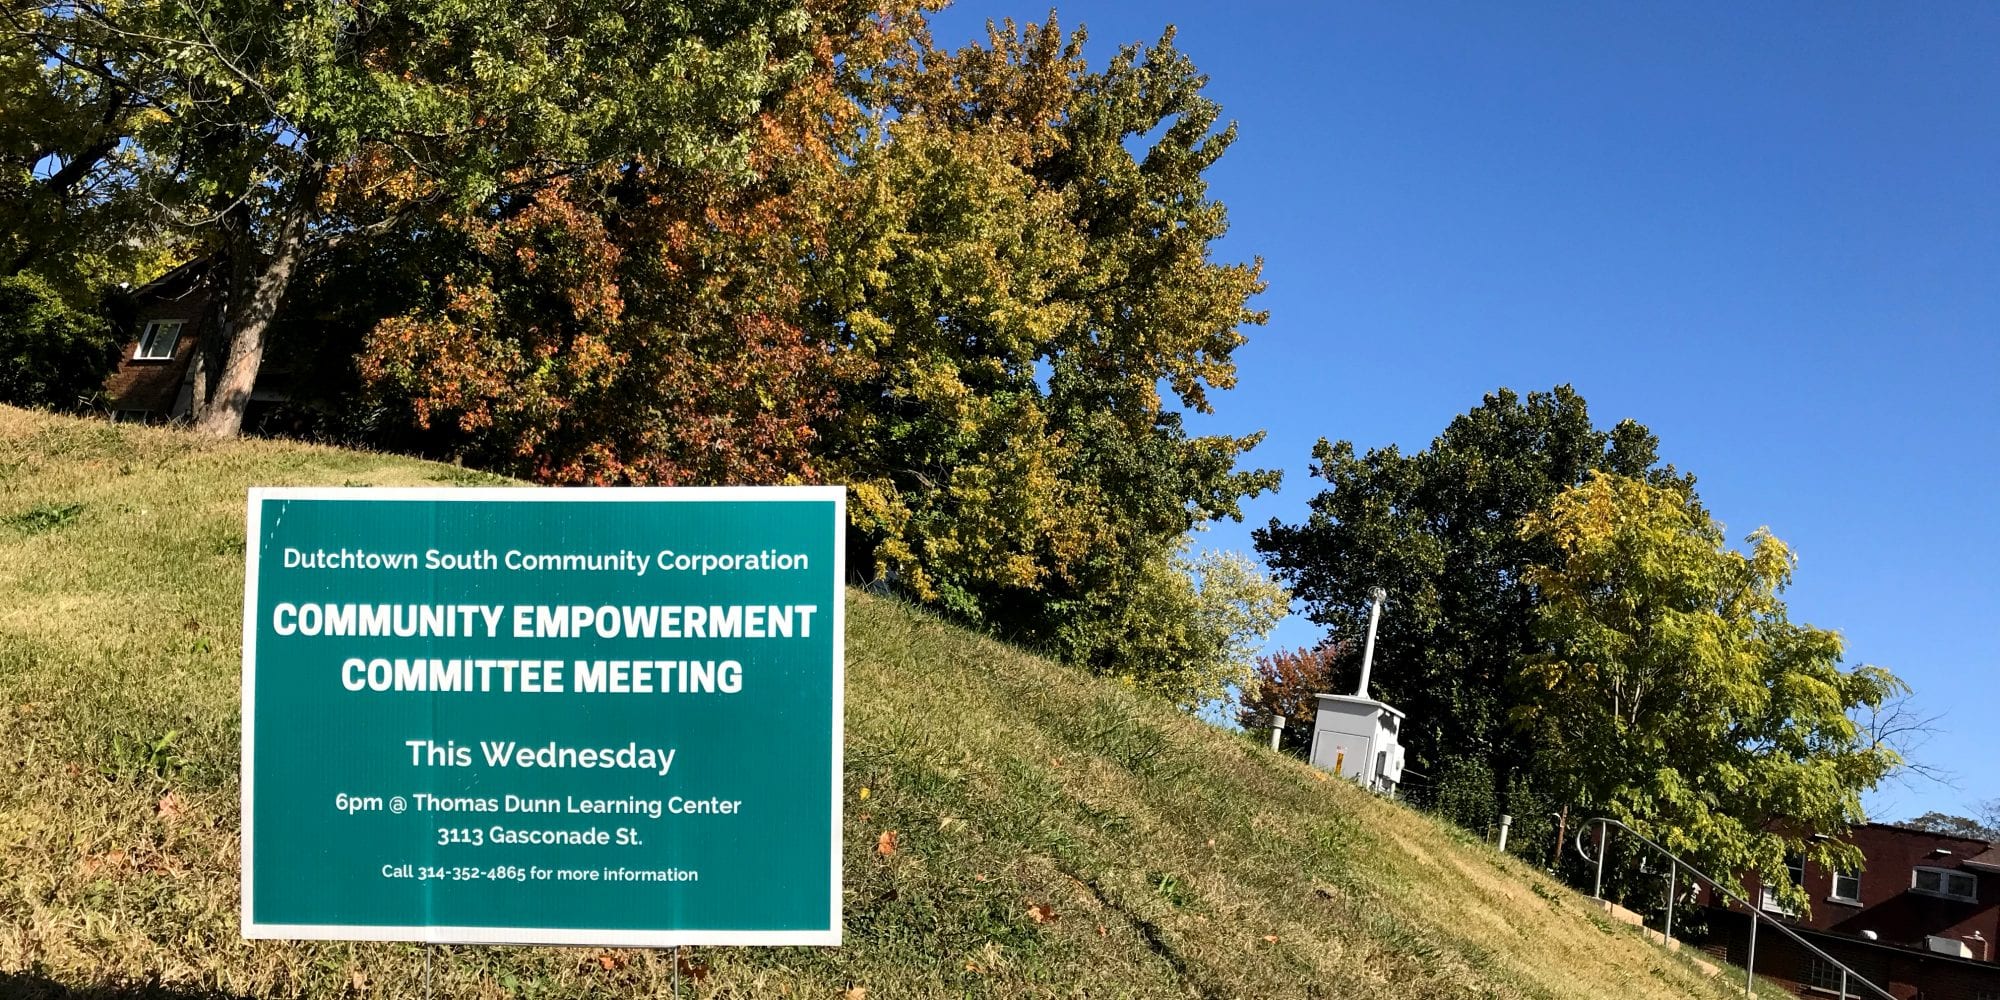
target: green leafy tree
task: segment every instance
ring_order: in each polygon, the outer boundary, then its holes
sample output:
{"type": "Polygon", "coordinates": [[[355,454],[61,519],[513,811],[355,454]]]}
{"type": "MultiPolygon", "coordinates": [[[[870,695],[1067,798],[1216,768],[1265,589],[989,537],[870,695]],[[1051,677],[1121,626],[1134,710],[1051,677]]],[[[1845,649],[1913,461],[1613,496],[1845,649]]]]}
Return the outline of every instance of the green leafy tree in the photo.
{"type": "Polygon", "coordinates": [[[878,140],[859,150],[819,279],[830,339],[856,352],[866,365],[824,436],[828,466],[853,485],[856,560],[918,597],[995,631],[1107,673],[1125,673],[1139,638],[1126,625],[1134,601],[1160,595],[1182,535],[1210,519],[1240,516],[1239,500],[1276,485],[1276,473],[1235,468],[1259,437],[1190,436],[1182,416],[1210,410],[1210,391],[1231,387],[1240,327],[1264,320],[1247,302],[1262,287],[1257,266],[1212,260],[1212,245],[1227,230],[1224,207],[1207,196],[1204,175],[1233,140],[1200,75],[1167,35],[1153,45],[1124,47],[1101,71],[1081,61],[1082,32],[1010,23],[992,26],[986,43],[946,52],[920,31],[865,98],[885,108],[878,140]]]}
{"type": "Polygon", "coordinates": [[[270,325],[300,268],[330,244],[391,225],[409,214],[476,204],[505,213],[511,197],[559,177],[650,156],[664,163],[741,162],[742,130],[774,83],[802,65],[806,16],[795,6],[675,0],[477,0],[443,4],[410,0],[362,5],[329,0],[285,2],[90,1],[7,9],[10,45],[30,51],[46,73],[87,78],[91,84],[49,90],[73,105],[64,121],[84,120],[99,104],[120,109],[90,146],[130,151],[118,183],[142,195],[165,220],[197,234],[220,261],[216,337],[205,338],[196,384],[197,427],[211,434],[235,434],[259,369],[270,325]],[[344,186],[373,185],[363,198],[340,198],[344,186]]]}
{"type": "Polygon", "coordinates": [[[1534,632],[1537,597],[1524,572],[1555,555],[1547,539],[1521,535],[1522,522],[1596,469],[1692,487],[1692,479],[1657,466],[1657,440],[1642,425],[1627,420],[1606,431],[1593,426],[1584,399],[1567,385],[1523,397],[1503,388],[1454,421],[1426,449],[1408,456],[1393,446],[1357,455],[1352,443],[1319,441],[1311,472],[1329,485],[1309,502],[1308,518],[1290,526],[1275,520],[1255,533],[1259,551],[1304,605],[1307,615],[1347,644],[1340,659],[1342,689],[1350,689],[1356,678],[1371,586],[1382,586],[1391,595],[1379,628],[1374,694],[1409,713],[1404,735],[1415,792],[1449,790],[1449,815],[1468,828],[1483,829],[1504,809],[1536,812],[1513,789],[1533,750],[1509,725],[1517,694],[1510,680],[1525,658],[1541,649],[1534,632]]]}
{"type": "MultiPolygon", "coordinates": [[[[31,357],[48,369],[46,379],[28,372],[13,380],[14,398],[68,406],[99,387],[77,379],[78,371],[103,369],[99,335],[108,333],[98,319],[118,286],[141,283],[183,260],[184,242],[162,231],[148,205],[130,185],[138,154],[123,140],[144,122],[146,110],[99,74],[44,55],[33,45],[33,31],[13,30],[49,22],[57,5],[36,5],[0,13],[0,277],[21,279],[9,293],[11,353],[17,364],[31,357]],[[56,347],[69,335],[78,335],[73,358],[56,347]],[[61,387],[48,392],[28,386],[21,378],[61,387]],[[47,296],[60,298],[59,310],[47,296]]],[[[96,60],[103,55],[87,46],[64,53],[73,60],[96,60]]]]}
{"type": "Polygon", "coordinates": [[[1729,549],[1721,528],[1678,486],[1596,472],[1523,523],[1521,536],[1550,545],[1553,558],[1529,568],[1525,581],[1540,594],[1534,630],[1546,649],[1526,662],[1513,715],[1538,742],[1537,777],[1562,801],[1627,822],[1711,873],[1759,872],[1802,906],[1803,896],[1784,873],[1787,855],[1850,868],[1859,860],[1854,848],[1816,835],[1841,833],[1864,819],[1860,796],[1892,771],[1900,759],[1850,717],[1907,690],[1891,672],[1871,665],[1842,669],[1843,641],[1837,633],[1791,621],[1780,595],[1793,578],[1794,554],[1765,529],[1751,534],[1744,553],[1729,549]]]}
{"type": "Polygon", "coordinates": [[[1983,840],[1994,843],[2000,843],[2000,800],[1994,800],[1985,804],[1978,818],[1934,811],[1903,821],[1901,825],[1913,828],[1952,836],[1983,840]]]}
{"type": "Polygon", "coordinates": [[[1116,624],[1130,638],[1118,647],[1106,670],[1133,685],[1155,691],[1189,711],[1217,701],[1252,680],[1255,656],[1265,638],[1287,612],[1290,596],[1242,553],[1210,550],[1191,557],[1183,549],[1170,560],[1155,564],[1131,594],[1116,624]]]}
{"type": "Polygon", "coordinates": [[[73,309],[44,279],[31,273],[0,277],[0,400],[15,406],[74,408],[94,397],[115,362],[118,345],[102,316],[73,309]]]}

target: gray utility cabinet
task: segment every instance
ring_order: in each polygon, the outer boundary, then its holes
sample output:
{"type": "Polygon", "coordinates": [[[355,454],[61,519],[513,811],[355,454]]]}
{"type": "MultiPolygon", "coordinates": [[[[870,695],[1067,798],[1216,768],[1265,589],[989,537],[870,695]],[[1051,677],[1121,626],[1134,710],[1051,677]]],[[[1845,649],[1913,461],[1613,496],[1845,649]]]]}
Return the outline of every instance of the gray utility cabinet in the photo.
{"type": "Polygon", "coordinates": [[[1309,761],[1315,766],[1355,781],[1377,792],[1393,795],[1400,781],[1403,768],[1403,750],[1398,739],[1405,713],[1382,702],[1363,697],[1317,693],[1318,702],[1309,761]]]}

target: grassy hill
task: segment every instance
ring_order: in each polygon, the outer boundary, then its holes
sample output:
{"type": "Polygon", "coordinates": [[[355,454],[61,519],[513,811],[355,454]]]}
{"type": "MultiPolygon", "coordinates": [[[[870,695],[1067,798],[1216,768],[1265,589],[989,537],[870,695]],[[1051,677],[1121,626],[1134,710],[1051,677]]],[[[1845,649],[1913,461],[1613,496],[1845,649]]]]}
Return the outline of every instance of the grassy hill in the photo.
{"type": "MultiPolygon", "coordinates": [[[[961,631],[895,602],[849,594],[845,948],[688,950],[683,995],[706,997],[1723,997],[1732,991],[1593,913],[1585,899],[1454,829],[1341,783],[1123,688],[961,631]],[[894,853],[878,853],[879,836],[897,830],[894,853]]],[[[445,465],[277,442],[208,442],[186,434],[0,410],[0,997],[422,997],[426,950],[420,945],[246,943],[237,929],[238,675],[244,488],[253,485],[430,485],[497,481],[445,465]]],[[[532,948],[436,948],[431,979],[437,997],[664,997],[672,953],[532,948]]]]}

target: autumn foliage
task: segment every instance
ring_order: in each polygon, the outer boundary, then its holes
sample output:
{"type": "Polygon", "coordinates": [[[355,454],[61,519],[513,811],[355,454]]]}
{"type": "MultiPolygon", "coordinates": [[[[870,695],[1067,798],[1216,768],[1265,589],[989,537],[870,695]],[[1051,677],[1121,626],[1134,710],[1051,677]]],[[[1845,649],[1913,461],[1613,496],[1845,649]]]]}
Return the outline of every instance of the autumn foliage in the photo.
{"type": "MultiPolygon", "coordinates": [[[[963,619],[1102,672],[1141,680],[1182,701],[1213,697],[1242,638],[1226,608],[1259,588],[1195,588],[1179,549],[1183,535],[1278,482],[1276,473],[1236,469],[1259,436],[1193,436],[1182,425],[1236,379],[1231,354],[1264,316],[1247,305],[1262,286],[1258,265],[1211,260],[1227,219],[1202,176],[1235,137],[1170,33],[1094,69],[1082,58],[1083,33],[1045,25],[993,24],[984,43],[951,50],[934,43],[920,4],[870,8],[813,4],[810,57],[760,104],[745,133],[742,163],[640,159],[519,183],[424,230],[381,243],[415,292],[369,325],[357,348],[362,407],[396,445],[555,485],[840,482],[850,487],[850,569],[963,619]]],[[[357,161],[337,191],[363,212],[423,182],[357,161]]]]}
{"type": "Polygon", "coordinates": [[[1256,658],[1254,680],[1244,687],[1238,698],[1237,722],[1247,730],[1262,732],[1268,730],[1274,718],[1283,717],[1286,726],[1282,747],[1300,751],[1308,745],[1317,707],[1316,693],[1345,693],[1348,682],[1343,679],[1338,666],[1350,653],[1349,644],[1342,642],[1277,652],[1256,658]]]}

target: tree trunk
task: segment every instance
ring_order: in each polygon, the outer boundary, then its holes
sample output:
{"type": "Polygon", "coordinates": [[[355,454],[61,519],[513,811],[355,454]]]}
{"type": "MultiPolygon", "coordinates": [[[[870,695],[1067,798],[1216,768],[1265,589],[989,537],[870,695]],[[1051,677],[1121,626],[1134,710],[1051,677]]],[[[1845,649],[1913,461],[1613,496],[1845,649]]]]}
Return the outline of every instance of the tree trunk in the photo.
{"type": "Polygon", "coordinates": [[[318,196],[312,185],[302,185],[297,202],[286,213],[268,261],[256,262],[253,241],[244,233],[230,253],[228,285],[221,296],[225,304],[213,334],[219,348],[205,357],[216,360],[215,369],[197,377],[195,430],[216,437],[237,437],[261,367],[269,324],[281,305],[302,251],[308,222],[318,196]]]}

